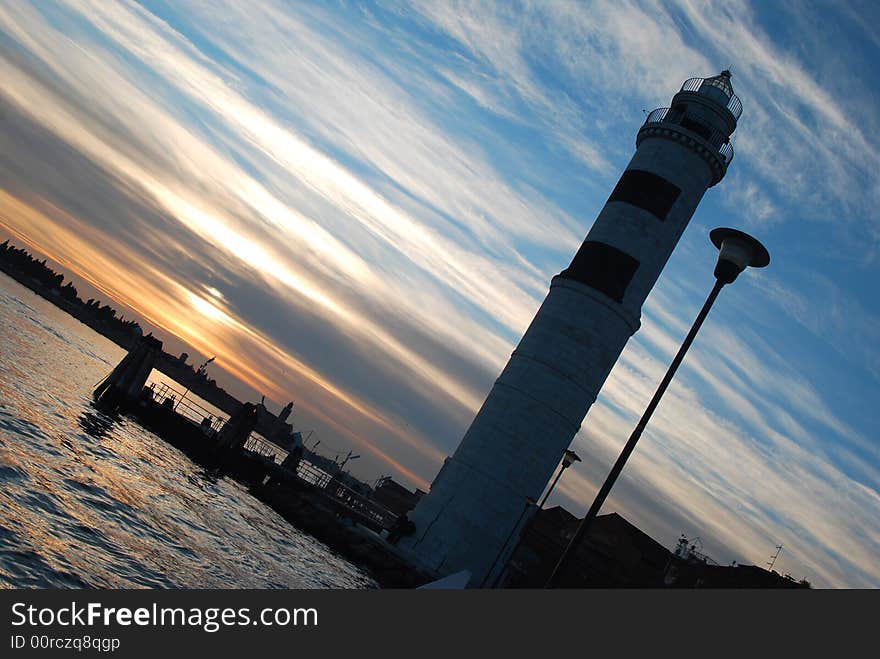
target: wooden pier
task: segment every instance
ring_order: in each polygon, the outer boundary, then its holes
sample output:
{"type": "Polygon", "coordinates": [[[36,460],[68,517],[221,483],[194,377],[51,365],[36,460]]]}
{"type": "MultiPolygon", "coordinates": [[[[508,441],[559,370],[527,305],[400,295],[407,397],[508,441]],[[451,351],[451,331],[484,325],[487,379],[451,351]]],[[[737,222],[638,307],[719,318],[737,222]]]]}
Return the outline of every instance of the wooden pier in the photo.
{"type": "Polygon", "coordinates": [[[93,392],[97,409],[129,415],[162,439],[180,450],[196,463],[247,485],[250,493],[272,508],[295,526],[315,537],[371,573],[382,587],[414,587],[429,581],[436,576],[417,571],[383,538],[383,533],[393,526],[398,516],[367,496],[345,485],[336,474],[327,472],[309,460],[309,452],[300,447],[292,454],[290,441],[272,441],[254,432],[258,418],[258,405],[243,403],[227,418],[204,407],[167,383],[148,383],[149,376],[163,352],[161,341],[149,335],[140,340],[93,392]]]}

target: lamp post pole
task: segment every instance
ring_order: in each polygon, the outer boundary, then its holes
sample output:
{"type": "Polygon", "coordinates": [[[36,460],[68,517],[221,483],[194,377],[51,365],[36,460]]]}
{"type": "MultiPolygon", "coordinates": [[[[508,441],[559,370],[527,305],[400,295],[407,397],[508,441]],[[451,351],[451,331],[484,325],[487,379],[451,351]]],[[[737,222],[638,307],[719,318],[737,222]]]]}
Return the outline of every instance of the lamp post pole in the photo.
{"type": "MultiPolygon", "coordinates": [[[[560,478],[563,472],[573,464],[582,460],[572,449],[567,449],[564,454],[560,467],[555,478],[541,501],[537,506],[538,511],[542,509],[544,504],[560,478]]],[[[526,496],[526,504],[517,521],[495,558],[489,571],[481,584],[482,587],[496,566],[504,551],[508,546],[514,534],[520,529],[520,536],[523,530],[519,527],[523,517],[531,506],[536,505],[534,500],[526,496]]],[[[499,571],[493,582],[492,587],[496,587],[506,568],[507,562],[499,571]]]]}
{"type": "MultiPolygon", "coordinates": [[[[481,589],[485,585],[487,580],[492,574],[502,555],[510,543],[511,539],[518,529],[523,518],[531,506],[535,505],[535,501],[529,497],[526,497],[524,507],[514,526],[512,527],[510,532],[496,555],[490,568],[480,585],[481,589]]],[[[503,565],[502,569],[493,581],[493,586],[497,585],[503,571],[503,565]]]]}
{"type": "Polygon", "coordinates": [[[590,508],[560,558],[544,587],[551,588],[556,586],[586,533],[595,519],[645,428],[721,290],[727,284],[732,282],[747,266],[764,267],[769,263],[769,255],[761,243],[747,234],[733,229],[715,229],[710,234],[712,241],[720,251],[715,273],[716,281],[704,304],[655,393],[595,498],[590,508]]]}
{"type": "Polygon", "coordinates": [[[562,462],[555,478],[538,506],[539,510],[543,508],[544,504],[555,487],[563,472],[575,462],[582,461],[573,450],[567,449],[564,455],[562,462]]]}

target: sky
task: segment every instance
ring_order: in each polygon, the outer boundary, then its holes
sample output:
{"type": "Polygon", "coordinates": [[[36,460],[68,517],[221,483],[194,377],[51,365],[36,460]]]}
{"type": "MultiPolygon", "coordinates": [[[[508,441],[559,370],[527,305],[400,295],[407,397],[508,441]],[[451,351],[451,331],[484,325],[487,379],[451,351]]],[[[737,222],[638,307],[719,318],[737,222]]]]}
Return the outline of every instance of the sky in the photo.
{"type": "Polygon", "coordinates": [[[748,271],[724,290],[606,504],[669,548],[683,532],[717,562],[766,565],[781,543],[776,569],[820,587],[880,587],[880,449],[876,411],[880,402],[880,304],[875,289],[880,271],[880,140],[879,7],[872,2],[630,2],[226,2],[5,1],[0,6],[0,231],[42,253],[191,356],[219,355],[209,371],[225,387],[244,396],[265,394],[273,407],[294,400],[293,426],[309,432],[325,454],[356,452],[351,471],[366,480],[389,474],[410,487],[427,488],[446,456],[451,454],[548,290],[550,279],[567,266],[632,155],[645,112],[667,105],[684,80],[729,70],[744,109],[733,139],[735,157],[724,180],[708,191],[643,309],[641,330],[631,339],[571,446],[584,460],[567,471],[548,502],[584,514],[710,289],[716,253],[707,236],[716,225],[740,228],[760,238],[772,254],[769,268],[748,271]]]}

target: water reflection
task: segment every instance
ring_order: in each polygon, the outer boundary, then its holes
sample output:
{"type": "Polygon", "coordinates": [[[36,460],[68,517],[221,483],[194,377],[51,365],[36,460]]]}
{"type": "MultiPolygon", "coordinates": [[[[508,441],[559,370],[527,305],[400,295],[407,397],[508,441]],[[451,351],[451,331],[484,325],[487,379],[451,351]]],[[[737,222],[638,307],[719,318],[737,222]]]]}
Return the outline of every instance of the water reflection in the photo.
{"type": "Polygon", "coordinates": [[[92,437],[99,439],[108,433],[119,418],[118,415],[111,417],[99,411],[92,412],[86,410],[78,419],[79,426],[85,432],[92,437]]]}
{"type": "Polygon", "coordinates": [[[128,418],[107,415],[91,406],[90,392],[122,355],[122,350],[0,274],[0,561],[0,587],[313,587],[360,588],[376,586],[368,576],[307,535],[300,532],[234,482],[208,472],[128,418]]]}

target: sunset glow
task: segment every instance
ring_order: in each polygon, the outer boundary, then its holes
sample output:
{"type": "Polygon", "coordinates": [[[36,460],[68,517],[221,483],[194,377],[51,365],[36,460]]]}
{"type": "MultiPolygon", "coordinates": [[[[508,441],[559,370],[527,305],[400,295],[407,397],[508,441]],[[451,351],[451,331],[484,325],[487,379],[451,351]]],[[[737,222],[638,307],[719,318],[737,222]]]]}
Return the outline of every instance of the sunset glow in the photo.
{"type": "Polygon", "coordinates": [[[639,331],[628,345],[572,445],[584,460],[567,472],[551,499],[581,516],[650,396],[711,286],[715,252],[706,235],[715,226],[743,227],[767,241],[774,263],[729,287],[688,357],[608,505],[669,546],[682,531],[701,538],[717,558],[763,564],[775,545],[786,544],[784,570],[828,586],[880,586],[880,453],[874,409],[880,387],[880,309],[873,286],[878,274],[880,167],[875,108],[877,40],[848,9],[814,9],[811,21],[797,22],[786,9],[742,1],[695,7],[693,3],[539,3],[514,10],[505,4],[419,2],[400,8],[274,2],[106,2],[92,1],[0,4],[0,231],[95,287],[112,304],[197,362],[217,354],[209,375],[241,397],[266,396],[273,411],[293,400],[295,429],[314,429],[327,447],[364,453],[351,470],[371,482],[385,473],[424,490],[457,444],[544,297],[552,277],[567,266],[630,157],[645,108],[664,107],[685,79],[730,67],[745,110],[734,138],[736,155],[725,181],[710,189],[646,304],[639,331]],[[845,44],[846,56],[865,65],[865,76],[841,79],[829,54],[845,44]],[[815,31],[825,20],[840,27],[830,43],[815,31]]]}

